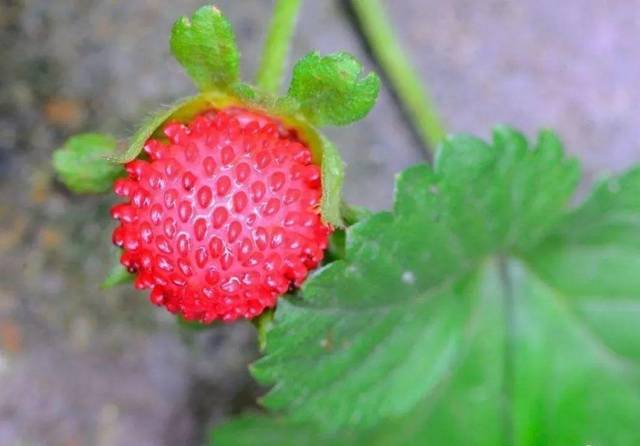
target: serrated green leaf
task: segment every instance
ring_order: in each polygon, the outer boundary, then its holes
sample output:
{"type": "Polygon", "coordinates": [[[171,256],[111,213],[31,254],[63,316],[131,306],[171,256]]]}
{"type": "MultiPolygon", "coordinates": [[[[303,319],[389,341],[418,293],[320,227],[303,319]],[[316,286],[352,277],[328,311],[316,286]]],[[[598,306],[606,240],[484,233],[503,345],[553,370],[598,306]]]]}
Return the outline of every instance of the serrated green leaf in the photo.
{"type": "Polygon", "coordinates": [[[307,281],[303,289],[305,305],[280,305],[277,320],[283,321],[272,330],[267,357],[256,364],[254,369],[258,378],[278,384],[264,400],[269,408],[290,408],[299,419],[324,417],[327,425],[354,424],[374,424],[380,417],[404,413],[430,390],[453,361],[470,308],[460,299],[450,299],[451,291],[445,285],[472,272],[485,257],[502,250],[522,250],[526,244],[541,237],[541,230],[560,217],[577,179],[577,168],[574,162],[562,160],[553,146],[545,145],[530,151],[521,136],[509,130],[498,130],[493,147],[475,138],[460,135],[447,140],[440,150],[433,171],[424,165],[411,168],[398,178],[394,214],[377,214],[347,230],[347,260],[332,264],[307,281]],[[301,377],[295,364],[310,366],[310,361],[318,363],[301,377]],[[361,393],[377,404],[358,404],[361,393]],[[322,343],[329,346],[336,344],[339,354],[323,349],[322,343]],[[298,341],[315,336],[315,347],[298,341]],[[292,335],[304,319],[305,332],[292,335]],[[358,363],[357,372],[347,373],[346,367],[358,363]],[[408,392],[388,395],[395,386],[408,392]],[[304,400],[296,398],[301,391],[307,396],[304,400]],[[381,353],[369,357],[372,348],[381,353]],[[383,340],[386,346],[375,349],[383,340]],[[330,382],[335,391],[325,388],[330,382]]]}
{"type": "Polygon", "coordinates": [[[622,176],[609,178],[600,182],[589,199],[580,207],[566,217],[562,223],[528,260],[531,269],[559,298],[572,300],[575,322],[581,322],[584,331],[599,342],[604,351],[617,360],[621,359],[640,367],[640,330],[637,326],[640,316],[640,303],[637,298],[640,287],[640,186],[640,168],[634,168],[622,176]]]}
{"type": "MultiPolygon", "coordinates": [[[[282,412],[286,420],[255,418],[243,421],[245,429],[272,429],[273,445],[293,429],[309,429],[306,444],[390,444],[539,445],[594,444],[640,445],[640,332],[637,327],[640,309],[640,169],[619,178],[605,181],[585,204],[573,212],[567,206],[579,177],[577,163],[565,159],[558,139],[550,132],[542,133],[536,147],[530,150],[524,137],[510,129],[499,128],[491,145],[470,137],[450,137],[439,152],[434,169],[417,165],[398,177],[394,213],[379,213],[347,229],[347,259],[332,263],[308,280],[303,290],[304,300],[279,303],[275,325],[268,335],[267,356],[254,365],[253,372],[262,383],[276,384],[263,401],[268,408],[282,412]],[[335,432],[335,438],[327,439],[327,432],[335,432]]],[[[226,445],[232,445],[233,424],[226,430],[226,445]]]]}
{"type": "Polygon", "coordinates": [[[321,56],[317,53],[313,52],[304,57],[294,66],[292,79],[288,93],[288,97],[298,102],[301,112],[313,123],[318,126],[329,125],[345,125],[361,119],[368,114],[375,103],[380,87],[380,81],[376,73],[370,73],[361,79],[362,66],[356,58],[346,53],[337,53],[326,56],[321,56]]]}
{"type": "Polygon", "coordinates": [[[178,61],[185,69],[198,88],[203,91],[210,90],[215,88],[223,89],[235,82],[239,76],[239,52],[237,48],[233,29],[230,23],[216,7],[208,5],[202,7],[195,12],[190,20],[186,17],[181,17],[173,26],[170,39],[171,50],[178,61]]]}
{"type": "Polygon", "coordinates": [[[267,446],[323,446],[327,445],[342,446],[350,444],[354,439],[346,439],[342,436],[320,430],[315,426],[305,423],[293,422],[283,419],[272,418],[256,415],[241,417],[211,431],[208,442],[209,446],[267,446]]]}
{"type": "Polygon", "coordinates": [[[117,146],[117,140],[107,135],[92,133],[75,135],[66,141],[62,148],[56,150],[53,154],[53,166],[59,178],[69,189],[79,193],[101,193],[110,189],[114,180],[125,172],[121,166],[107,159],[107,157],[115,153],[117,146]]]}

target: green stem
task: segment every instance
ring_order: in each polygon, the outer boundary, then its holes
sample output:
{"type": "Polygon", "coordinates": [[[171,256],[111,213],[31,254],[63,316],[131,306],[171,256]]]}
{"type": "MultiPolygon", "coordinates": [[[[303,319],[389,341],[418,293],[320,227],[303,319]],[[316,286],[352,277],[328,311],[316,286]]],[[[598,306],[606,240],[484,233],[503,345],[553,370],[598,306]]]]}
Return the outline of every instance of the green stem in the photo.
{"type": "Polygon", "coordinates": [[[380,0],[352,0],[352,5],[365,37],[380,65],[385,72],[392,86],[409,115],[429,155],[429,147],[434,148],[445,138],[446,132],[436,107],[431,97],[413,68],[395,36],[380,0]]]}
{"type": "Polygon", "coordinates": [[[256,84],[262,89],[267,92],[276,93],[279,88],[289,49],[291,39],[295,26],[297,16],[301,6],[302,0],[277,0],[275,5],[273,14],[263,50],[261,62],[258,70],[256,84]]]}

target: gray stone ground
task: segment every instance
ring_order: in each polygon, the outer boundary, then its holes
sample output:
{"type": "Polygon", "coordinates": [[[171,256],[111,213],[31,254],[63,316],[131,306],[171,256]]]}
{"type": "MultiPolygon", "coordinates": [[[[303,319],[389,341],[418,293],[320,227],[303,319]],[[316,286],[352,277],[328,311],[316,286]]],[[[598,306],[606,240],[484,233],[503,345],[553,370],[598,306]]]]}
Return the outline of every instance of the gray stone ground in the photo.
{"type": "MultiPolygon", "coordinates": [[[[149,306],[144,296],[125,289],[102,291],[97,287],[110,262],[108,207],[112,198],[74,197],[53,181],[49,161],[52,150],[74,131],[99,130],[126,137],[145,113],[192,91],[192,87],[168,54],[167,37],[172,20],[195,9],[203,1],[133,0],[0,0],[0,383],[0,445],[156,445],[199,444],[205,427],[251,405],[257,391],[245,369],[257,353],[252,326],[245,324],[218,327],[207,332],[185,333],[164,313],[149,306]]],[[[514,123],[530,135],[542,125],[558,129],[568,144],[568,150],[583,160],[587,179],[607,170],[620,170],[640,160],[640,45],[640,1],[574,0],[485,0],[386,0],[391,17],[425,81],[429,82],[450,130],[487,135],[494,122],[514,123]]],[[[349,162],[346,195],[353,202],[379,209],[391,204],[393,173],[422,159],[422,153],[387,90],[369,118],[349,129],[333,129],[329,132],[349,162]]],[[[328,52],[344,49],[357,53],[372,68],[340,1],[307,0],[292,52],[297,57],[312,49],[328,52]]],[[[243,54],[243,72],[248,79],[255,69],[271,0],[220,0],[218,4],[235,24],[243,54]]]]}

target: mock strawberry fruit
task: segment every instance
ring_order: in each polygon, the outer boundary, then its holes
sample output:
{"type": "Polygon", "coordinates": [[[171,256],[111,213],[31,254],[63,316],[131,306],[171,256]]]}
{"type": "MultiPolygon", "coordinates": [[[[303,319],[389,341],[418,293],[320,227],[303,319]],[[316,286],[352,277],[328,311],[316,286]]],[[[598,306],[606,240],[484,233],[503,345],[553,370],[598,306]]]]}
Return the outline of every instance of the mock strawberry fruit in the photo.
{"type": "Polygon", "coordinates": [[[112,215],[121,222],[113,233],[113,243],[122,248],[121,263],[136,275],[135,286],[140,289],[149,289],[152,302],[188,319],[208,323],[217,319],[228,321],[254,317],[276,304],[276,300],[292,286],[299,286],[312,268],[318,266],[328,242],[330,228],[321,221],[319,206],[321,195],[321,177],[319,167],[312,163],[312,155],[305,143],[299,140],[295,131],[287,129],[279,122],[265,115],[237,108],[228,108],[220,111],[208,111],[195,118],[190,124],[170,123],[163,130],[168,140],[150,139],[144,147],[149,160],[138,159],[126,164],[128,178],[118,179],[113,186],[116,194],[128,198],[126,202],[112,207],[112,215]]]}

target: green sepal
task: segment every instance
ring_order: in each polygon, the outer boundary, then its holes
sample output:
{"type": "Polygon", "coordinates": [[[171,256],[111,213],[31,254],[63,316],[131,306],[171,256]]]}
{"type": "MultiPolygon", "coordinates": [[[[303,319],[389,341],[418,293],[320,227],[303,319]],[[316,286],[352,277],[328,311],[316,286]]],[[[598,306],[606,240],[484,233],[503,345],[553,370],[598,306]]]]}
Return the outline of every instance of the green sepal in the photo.
{"type": "Polygon", "coordinates": [[[126,270],[125,266],[119,265],[115,265],[112,269],[106,278],[101,285],[101,288],[108,289],[116,286],[133,282],[135,276],[126,270]]]}
{"type": "Polygon", "coordinates": [[[250,105],[251,108],[258,108],[267,111],[269,114],[281,116],[294,116],[298,110],[298,102],[288,97],[282,97],[259,89],[252,85],[242,82],[238,82],[229,87],[229,94],[233,95],[238,99],[250,105]]]}
{"type": "Polygon", "coordinates": [[[108,289],[119,285],[126,284],[133,282],[135,275],[129,272],[119,261],[120,257],[121,251],[120,249],[115,249],[113,255],[114,259],[113,262],[113,266],[105,279],[101,284],[101,288],[108,289]]]}
{"type": "Polygon", "coordinates": [[[162,125],[169,120],[174,118],[182,112],[194,106],[199,96],[193,96],[182,99],[173,105],[156,113],[151,116],[143,123],[132,137],[129,145],[127,149],[124,153],[112,155],[109,159],[114,162],[119,163],[126,163],[132,161],[140,155],[147,140],[156,134],[162,125]]]}
{"type": "Polygon", "coordinates": [[[376,73],[370,73],[361,78],[362,66],[355,57],[347,53],[342,52],[321,56],[316,52],[312,52],[298,61],[294,67],[291,84],[288,91],[288,97],[297,101],[300,111],[315,125],[321,126],[328,125],[346,125],[363,118],[373,107],[380,89],[380,81],[376,73]]]}
{"type": "Polygon", "coordinates": [[[183,99],[167,109],[153,116],[135,133],[127,150],[119,155],[113,155],[109,158],[115,162],[126,163],[138,157],[142,151],[147,140],[152,137],[162,138],[161,127],[168,121],[188,122],[196,115],[208,109],[219,109],[236,106],[266,114],[281,121],[285,127],[294,129],[301,140],[309,146],[315,163],[321,165],[323,194],[320,207],[323,220],[336,227],[344,226],[341,216],[341,193],[344,176],[344,164],[337,150],[330,141],[317,131],[302,115],[293,112],[293,102],[289,99],[267,95],[249,85],[237,83],[230,90],[235,94],[211,91],[183,99]]]}
{"type": "Polygon", "coordinates": [[[260,350],[262,351],[266,348],[267,336],[268,333],[273,324],[274,313],[276,312],[271,308],[264,311],[261,315],[251,320],[256,329],[258,336],[258,342],[260,350]]]}
{"type": "Polygon", "coordinates": [[[74,136],[68,139],[62,147],[53,153],[53,166],[60,180],[72,191],[80,193],[101,193],[109,190],[114,180],[125,173],[121,166],[105,158],[115,153],[117,146],[117,140],[107,135],[95,133],[87,133],[74,136]]]}
{"type": "Polygon", "coordinates": [[[338,151],[332,143],[327,138],[322,138],[322,160],[321,164],[322,188],[321,214],[324,220],[334,226],[339,227],[344,226],[341,210],[342,202],[342,190],[343,186],[345,165],[338,151]]]}
{"type": "Polygon", "coordinates": [[[176,315],[176,321],[179,328],[189,331],[200,331],[204,330],[209,329],[215,326],[215,324],[205,324],[201,322],[197,321],[191,321],[186,319],[180,315],[176,315]]]}
{"type": "Polygon", "coordinates": [[[195,12],[190,20],[184,16],[177,20],[171,31],[170,46],[172,53],[201,91],[205,91],[217,88],[224,88],[239,80],[239,54],[232,25],[216,7],[208,5],[202,7],[195,12]]]}

